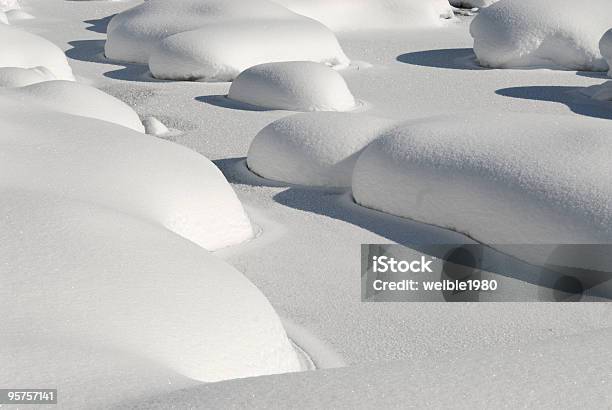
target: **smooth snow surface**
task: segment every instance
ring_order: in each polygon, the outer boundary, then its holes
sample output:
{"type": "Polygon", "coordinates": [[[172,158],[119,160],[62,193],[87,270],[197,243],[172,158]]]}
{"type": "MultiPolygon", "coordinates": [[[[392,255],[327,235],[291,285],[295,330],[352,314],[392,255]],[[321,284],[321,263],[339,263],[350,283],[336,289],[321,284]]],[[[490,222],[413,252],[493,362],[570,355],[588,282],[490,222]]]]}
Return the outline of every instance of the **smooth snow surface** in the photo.
{"type": "Polygon", "coordinates": [[[610,69],[608,75],[612,78],[612,28],[606,32],[602,37],[599,43],[600,51],[603,57],[609,65],[610,69]]]}
{"type": "Polygon", "coordinates": [[[612,374],[609,370],[612,355],[609,345],[612,338],[612,328],[571,337],[563,337],[554,341],[529,344],[510,349],[499,347],[489,350],[480,349],[465,355],[438,357],[434,360],[419,359],[408,362],[394,362],[277,376],[263,377],[251,380],[237,380],[195,387],[127,404],[119,408],[154,410],[172,408],[257,408],[276,409],[285,408],[314,409],[327,408],[350,409],[450,408],[457,409],[489,409],[492,403],[504,403],[513,408],[535,408],[552,409],[567,408],[569,403],[580,403],[580,408],[599,408],[612,401],[612,393],[609,387],[612,382],[612,374]]]}
{"type": "Polygon", "coordinates": [[[303,185],[335,187],[350,187],[354,165],[361,150],[392,124],[390,120],[360,114],[340,113],[304,113],[294,115],[277,120],[260,131],[253,141],[249,150],[247,163],[250,169],[261,176],[274,180],[303,185]]]}
{"type": "MultiPolygon", "coordinates": [[[[75,82],[58,80],[40,82],[24,87],[5,91],[4,96],[21,101],[24,106],[41,106],[49,110],[75,115],[103,120],[121,125],[139,132],[144,132],[144,128],[138,116],[134,110],[122,101],[99,90],[90,86],[75,82]]],[[[0,79],[2,70],[0,69],[0,79]]]]}
{"type": "Polygon", "coordinates": [[[349,62],[333,33],[320,23],[296,14],[277,4],[267,0],[251,0],[247,2],[239,0],[184,0],[173,2],[162,0],[151,0],[114,16],[108,27],[108,39],[105,46],[105,55],[111,59],[148,64],[152,74],[159,79],[216,81],[231,81],[242,71],[249,67],[267,62],[304,60],[324,63],[333,66],[346,66],[349,62]]]}
{"type": "Polygon", "coordinates": [[[429,26],[433,27],[441,25],[441,20],[453,17],[452,9],[446,0],[338,0],[334,1],[324,0],[272,0],[297,13],[317,20],[336,31],[407,29],[429,26]]]}
{"type": "Polygon", "coordinates": [[[74,80],[72,71],[62,50],[54,44],[40,36],[0,23],[0,67],[16,67],[23,68],[44,67],[50,71],[57,79],[70,80],[74,80]]]}
{"type": "Polygon", "coordinates": [[[26,68],[16,67],[0,67],[0,87],[21,87],[45,81],[56,80],[55,76],[46,68],[41,66],[41,67],[26,68]]]}
{"type": "Polygon", "coordinates": [[[355,108],[356,104],[355,100],[342,76],[338,72],[323,64],[304,61],[293,61],[262,64],[249,68],[241,73],[233,82],[229,91],[228,97],[233,100],[265,108],[298,111],[347,111],[355,108]]]}
{"type": "Polygon", "coordinates": [[[599,49],[599,43],[602,36],[612,26],[612,3],[608,0],[591,0],[586,4],[571,0],[502,0],[482,10],[472,23],[470,29],[474,42],[474,50],[481,64],[488,67],[503,68],[550,67],[577,70],[605,71],[609,66],[603,58],[599,49]]]}
{"type": "Polygon", "coordinates": [[[20,5],[18,0],[0,0],[0,12],[6,12],[12,10],[19,9],[20,5]]]}
{"type": "Polygon", "coordinates": [[[608,182],[612,171],[612,144],[610,139],[612,124],[606,120],[541,115],[488,113],[463,116],[441,117],[410,122],[399,126],[371,144],[358,159],[353,176],[353,196],[359,204],[396,215],[457,230],[487,244],[568,243],[612,243],[612,185],[608,182]]]}
{"type": "Polygon", "coordinates": [[[0,164],[0,186],[15,186],[30,190],[49,192],[115,209],[162,226],[210,250],[214,250],[239,243],[251,237],[253,232],[249,220],[235,194],[221,173],[210,161],[188,149],[110,123],[60,113],[55,111],[35,110],[27,100],[17,104],[14,98],[0,97],[0,123],[3,130],[0,142],[3,158],[0,164]]]}
{"type": "Polygon", "coordinates": [[[184,386],[191,379],[208,382],[234,378],[300,370],[298,360],[278,317],[266,298],[237,270],[196,245],[164,229],[115,211],[53,195],[26,191],[9,186],[2,181],[0,191],[0,211],[2,215],[0,269],[3,285],[0,289],[0,308],[3,313],[3,328],[0,349],[3,367],[0,377],[0,384],[56,386],[64,392],[62,400],[70,407],[77,407],[72,397],[82,400],[91,392],[97,405],[107,407],[113,401],[145,392],[151,394],[175,380],[184,386]],[[121,385],[115,378],[139,362],[128,372],[133,380],[121,385]],[[136,381],[142,377],[149,383],[138,386],[136,381]],[[58,349],[60,354],[40,355],[41,351],[50,353],[58,349]],[[151,371],[167,377],[152,378],[151,371]],[[113,386],[113,394],[108,394],[108,385],[113,386]],[[72,351],[76,357],[65,358],[72,351]],[[36,366],[29,361],[37,357],[36,366]]]}

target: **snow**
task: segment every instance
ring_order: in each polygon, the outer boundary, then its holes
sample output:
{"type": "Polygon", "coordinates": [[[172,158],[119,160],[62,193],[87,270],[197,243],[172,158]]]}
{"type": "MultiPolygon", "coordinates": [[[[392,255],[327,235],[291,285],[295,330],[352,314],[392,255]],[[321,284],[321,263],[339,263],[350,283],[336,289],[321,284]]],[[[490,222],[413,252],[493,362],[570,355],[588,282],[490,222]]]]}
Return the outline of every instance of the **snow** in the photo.
{"type": "Polygon", "coordinates": [[[472,8],[476,7],[477,8],[481,8],[490,6],[490,5],[495,3],[501,0],[449,0],[450,4],[457,7],[472,8]]]}
{"type": "Polygon", "coordinates": [[[321,0],[273,0],[297,13],[315,19],[335,31],[412,29],[418,27],[435,27],[441,25],[441,20],[453,17],[452,9],[446,0],[339,0],[335,1],[321,0]]]}
{"type": "Polygon", "coordinates": [[[600,51],[603,57],[609,65],[610,69],[608,75],[612,78],[612,28],[607,31],[602,37],[599,43],[600,51]]]}
{"type": "Polygon", "coordinates": [[[242,242],[252,237],[253,233],[250,222],[234,192],[218,169],[206,158],[178,145],[151,137],[111,123],[36,108],[26,100],[19,102],[12,98],[3,96],[0,100],[0,120],[3,131],[0,142],[3,156],[0,186],[15,186],[30,190],[48,192],[118,210],[166,228],[207,249],[214,250],[242,242]]]}
{"type": "MultiPolygon", "coordinates": [[[[24,87],[5,91],[4,95],[21,101],[24,106],[40,106],[50,110],[86,117],[99,119],[127,127],[139,132],[144,132],[144,128],[138,116],[134,110],[122,101],[95,88],[84,84],[68,81],[57,80],[40,82],[24,87]]],[[[20,79],[24,81],[25,74],[32,76],[33,72],[24,72],[19,75],[20,79]]]]}
{"type": "Polygon", "coordinates": [[[607,180],[612,173],[610,133],[612,125],[609,121],[589,118],[505,113],[480,114],[447,116],[408,122],[399,126],[371,144],[358,159],[353,176],[353,195],[357,203],[367,207],[462,232],[479,241],[495,247],[499,244],[554,243],[612,243],[612,187],[607,180]]]}
{"type": "Polygon", "coordinates": [[[350,187],[354,165],[361,150],[391,125],[392,121],[367,115],[347,113],[322,113],[297,114],[280,119],[267,126],[256,135],[249,149],[247,163],[252,171],[266,178],[289,183],[313,186],[340,187],[350,187]]]}
{"type": "Polygon", "coordinates": [[[0,11],[0,24],[3,24],[8,25],[9,23],[8,17],[7,16],[5,12],[0,11]]]}
{"type": "MultiPolygon", "coordinates": [[[[227,261],[259,288],[282,318],[291,320],[338,354],[349,368],[270,377],[259,377],[205,385],[155,363],[119,349],[97,349],[96,344],[63,339],[59,343],[27,336],[11,343],[8,332],[0,334],[0,363],[9,362],[11,375],[23,386],[58,386],[62,408],[108,408],[119,402],[129,408],[131,397],[150,409],[150,399],[183,408],[180,397],[206,402],[193,408],[263,407],[269,398],[270,407],[339,407],[405,407],[409,403],[455,408],[459,397],[487,399],[481,407],[503,404],[510,408],[537,405],[559,408],[578,401],[589,407],[606,407],[610,400],[606,367],[609,363],[612,310],[607,303],[361,303],[360,298],[360,245],[364,243],[401,243],[415,250],[425,243],[452,243],[473,242],[459,233],[368,209],[354,203],[349,191],[312,188],[271,182],[252,174],[244,164],[251,141],[262,128],[289,114],[285,111],[251,109],[226,99],[231,84],[154,81],[145,66],[108,61],[102,56],[108,19],[143,0],[76,2],[60,0],[27,0],[27,10],[38,18],[19,24],[65,49],[78,80],[96,87],[126,102],[144,119],[152,116],[181,133],[162,137],[212,160],[224,174],[244,206],[258,234],[251,239],[213,253],[227,261]],[[511,354],[517,344],[545,346],[522,360],[511,354]],[[552,348],[570,337],[578,340],[556,354],[552,348]],[[58,382],[53,374],[65,375],[58,382]]],[[[476,63],[468,30],[472,17],[460,16],[451,23],[414,30],[363,32],[357,29],[337,34],[343,50],[355,61],[368,61],[370,68],[361,63],[340,71],[355,97],[368,103],[359,109],[370,115],[402,122],[465,109],[486,118],[492,112],[533,114],[537,125],[540,115],[557,115],[567,120],[612,117],[609,103],[587,100],[576,91],[604,82],[602,74],[554,70],[481,70],[476,63]]],[[[137,235],[119,243],[129,256],[120,260],[127,264],[136,256],[158,254],[167,276],[175,275],[185,257],[175,246],[153,247],[137,235]]],[[[182,157],[169,165],[161,151],[150,156],[146,150],[133,156],[162,162],[162,172],[150,171],[145,182],[152,191],[165,192],[185,176],[165,177],[163,170],[180,167],[182,157]]],[[[108,127],[99,136],[118,134],[108,144],[122,143],[126,136],[154,139],[113,124],[72,116],[80,136],[100,126],[108,127]]],[[[111,187],[138,171],[141,162],[123,170],[118,177],[107,176],[113,168],[95,161],[91,167],[105,171],[106,182],[93,181],[109,198],[111,187]]],[[[502,283],[524,296],[526,288],[535,301],[542,287],[510,276],[502,283]]],[[[317,344],[305,343],[286,325],[287,335],[319,365],[317,344]]],[[[109,284],[96,298],[111,300],[122,290],[109,284]]],[[[122,233],[111,232],[94,257],[102,257],[109,241],[123,240],[122,233]]],[[[16,120],[46,125],[38,114],[31,120],[20,105],[16,120]]],[[[194,178],[187,190],[206,189],[207,178],[194,178]]],[[[154,285],[144,273],[139,275],[139,293],[154,285]]],[[[72,231],[96,238],[95,230],[77,224],[72,231]]],[[[508,226],[506,221],[491,219],[491,228],[508,226]]],[[[17,300],[9,311],[15,316],[23,304],[17,300]]],[[[123,219],[136,214],[114,207],[123,219]]],[[[77,159],[84,146],[77,144],[72,151],[77,159]]],[[[170,289],[179,294],[190,285],[181,282],[181,289],[170,289]]],[[[58,160],[70,163],[74,159],[66,154],[58,160]]],[[[181,205],[192,202],[187,196],[180,196],[181,205]]],[[[104,155],[106,146],[99,143],[96,148],[104,155]]],[[[64,174],[81,172],[70,168],[64,174]]],[[[248,340],[239,342],[248,348],[248,340]]]]}
{"type": "Polygon", "coordinates": [[[161,121],[154,117],[148,117],[143,120],[143,125],[145,129],[145,133],[149,135],[160,136],[169,135],[170,131],[161,121]]]}
{"type": "Polygon", "coordinates": [[[227,98],[251,105],[272,109],[278,109],[296,111],[347,111],[355,108],[356,104],[355,100],[342,76],[331,68],[323,64],[305,61],[293,61],[289,62],[267,63],[248,68],[244,71],[233,81],[227,98]]]}
{"type": "Polygon", "coordinates": [[[17,0],[0,0],[0,12],[6,12],[11,10],[18,9],[20,8],[19,1],[17,0]]]}
{"type": "Polygon", "coordinates": [[[231,81],[242,71],[249,67],[267,62],[303,60],[319,62],[338,67],[347,66],[349,61],[342,51],[334,34],[322,24],[298,15],[275,3],[265,0],[252,0],[246,3],[239,0],[186,0],[170,3],[165,0],[151,0],[114,16],[108,27],[108,39],[105,46],[105,54],[110,59],[148,64],[154,77],[162,79],[214,81],[231,81]]]}
{"type": "Polygon", "coordinates": [[[3,251],[0,257],[0,271],[4,284],[0,289],[0,308],[3,312],[3,336],[0,340],[0,354],[4,363],[0,383],[57,387],[62,393],[61,399],[65,407],[77,408],[80,401],[88,400],[86,407],[107,407],[114,401],[167,390],[174,381],[180,387],[198,381],[208,382],[300,370],[299,362],[277,315],[265,297],[237,270],[198,246],[146,221],[87,202],[73,201],[69,198],[12,187],[3,181],[0,190],[0,207],[3,217],[3,228],[0,235],[3,251]]]}
{"type": "Polygon", "coordinates": [[[11,67],[30,68],[42,66],[49,70],[57,79],[70,80],[74,80],[71,69],[64,54],[61,49],[49,41],[39,36],[4,24],[0,24],[0,37],[3,41],[0,44],[0,67],[11,67]]]}
{"type": "Polygon", "coordinates": [[[0,67],[0,87],[21,87],[45,81],[56,80],[55,76],[46,68],[41,66],[41,67],[26,68],[14,67],[0,67]]]}
{"type": "Polygon", "coordinates": [[[470,29],[474,42],[474,50],[481,64],[488,67],[501,68],[552,67],[572,70],[603,71],[608,69],[608,65],[602,57],[599,48],[599,41],[611,25],[612,2],[605,0],[591,0],[587,7],[573,0],[560,0],[552,2],[525,0],[502,0],[482,10],[472,23],[470,29]]]}
{"type": "Polygon", "coordinates": [[[6,15],[8,19],[11,23],[34,19],[35,17],[29,13],[23,10],[19,9],[14,9],[6,12],[6,15]]]}
{"type": "Polygon", "coordinates": [[[127,403],[119,409],[215,408],[330,408],[355,409],[424,407],[429,408],[459,408],[463,409],[490,408],[492,403],[501,403],[510,408],[534,408],[555,409],[568,407],[568,403],[579,403],[582,408],[599,408],[612,401],[612,394],[609,388],[612,378],[608,367],[612,357],[609,345],[612,334],[611,328],[572,337],[563,337],[553,341],[536,343],[524,343],[512,348],[477,349],[472,354],[440,356],[434,360],[420,358],[410,362],[402,361],[379,364],[368,364],[345,368],[278,376],[271,376],[248,380],[237,380],[189,388],[168,394],[160,394],[143,400],[127,403]]]}

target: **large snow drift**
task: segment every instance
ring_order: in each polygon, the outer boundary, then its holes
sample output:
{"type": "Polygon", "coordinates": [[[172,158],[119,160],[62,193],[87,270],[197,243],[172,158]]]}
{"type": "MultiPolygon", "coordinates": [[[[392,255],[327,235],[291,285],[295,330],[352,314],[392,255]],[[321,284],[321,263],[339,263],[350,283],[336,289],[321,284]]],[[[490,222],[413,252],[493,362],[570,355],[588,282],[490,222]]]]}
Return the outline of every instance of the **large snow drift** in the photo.
{"type": "Polygon", "coordinates": [[[238,199],[220,171],[207,159],[184,147],[121,127],[107,122],[35,108],[26,101],[21,102],[9,97],[0,97],[0,152],[2,156],[0,163],[0,186],[14,186],[29,190],[49,192],[115,209],[162,226],[210,250],[217,249],[242,242],[252,236],[252,227],[238,199]]]}
{"type": "Polygon", "coordinates": [[[233,100],[243,102],[251,105],[274,109],[280,109],[296,111],[347,111],[355,108],[355,100],[342,76],[336,71],[320,63],[295,61],[291,62],[268,63],[255,66],[244,71],[234,80],[229,91],[228,97],[233,100]]]}
{"type": "Polygon", "coordinates": [[[23,68],[44,67],[58,79],[67,80],[74,80],[72,71],[62,50],[54,44],[47,40],[39,36],[4,24],[0,24],[0,61],[0,67],[16,67],[23,68]]]}
{"type": "Polygon", "coordinates": [[[470,31],[474,40],[474,50],[481,64],[485,66],[500,68],[551,67],[575,70],[589,70],[602,71],[608,69],[608,65],[603,58],[599,49],[599,41],[612,24],[612,3],[608,0],[590,0],[587,5],[571,0],[546,1],[542,0],[502,0],[482,10],[472,23],[470,31]]]}
{"type": "Polygon", "coordinates": [[[107,384],[118,388],[118,396],[125,396],[130,386],[116,385],[114,370],[131,373],[131,385],[141,378],[150,381],[149,370],[165,371],[169,378],[159,380],[153,385],[136,387],[136,392],[154,392],[178,375],[206,382],[299,370],[299,362],[276,313],[260,291],[235,269],[196,245],[164,229],[116,211],[48,194],[35,193],[9,187],[2,181],[0,189],[0,211],[2,215],[0,266],[0,309],[3,313],[0,352],[19,352],[18,356],[4,363],[0,378],[1,385],[56,386],[72,394],[86,396],[76,388],[108,395],[107,384]],[[39,355],[40,350],[51,351],[56,347],[63,353],[72,350],[81,362],[68,366],[53,355],[39,355]],[[90,356],[105,358],[104,366],[93,362],[94,374],[90,373],[90,356]],[[145,365],[126,370],[120,361],[127,359],[128,363],[141,362],[145,365]]]}
{"type": "Polygon", "coordinates": [[[355,200],[362,205],[393,214],[460,231],[487,244],[572,243],[612,243],[612,186],[609,179],[612,174],[612,122],[589,118],[545,115],[480,113],[472,115],[436,118],[404,123],[371,144],[360,157],[355,167],[352,186],[355,200]]]}
{"type": "Polygon", "coordinates": [[[392,122],[388,120],[359,114],[341,113],[323,113],[297,114],[277,120],[260,131],[253,141],[249,150],[247,162],[250,169],[261,176],[274,180],[303,185],[334,187],[343,187],[350,186],[354,164],[360,151],[386,129],[392,122]]]}
{"type": "Polygon", "coordinates": [[[338,31],[393,29],[410,29],[418,27],[436,26],[441,24],[441,19],[452,18],[453,12],[447,0],[338,0],[334,1],[324,0],[273,0],[297,13],[318,20],[333,30],[338,31]]]}
{"type": "Polygon", "coordinates": [[[294,13],[279,5],[267,0],[185,0],[170,2],[163,0],[151,0],[114,16],[109,25],[105,53],[111,59],[148,64],[153,76],[164,79],[226,81],[234,79],[240,72],[249,67],[266,62],[303,60],[319,62],[334,66],[346,66],[349,62],[333,33],[320,23],[294,13]]]}
{"type": "MultiPolygon", "coordinates": [[[[24,87],[7,90],[3,94],[18,100],[25,106],[33,106],[38,105],[50,110],[86,117],[94,118],[118,124],[140,132],[144,132],[144,128],[136,112],[126,104],[118,99],[90,86],[70,81],[45,81],[24,87]]],[[[2,75],[2,69],[0,69],[0,79],[2,75]]]]}

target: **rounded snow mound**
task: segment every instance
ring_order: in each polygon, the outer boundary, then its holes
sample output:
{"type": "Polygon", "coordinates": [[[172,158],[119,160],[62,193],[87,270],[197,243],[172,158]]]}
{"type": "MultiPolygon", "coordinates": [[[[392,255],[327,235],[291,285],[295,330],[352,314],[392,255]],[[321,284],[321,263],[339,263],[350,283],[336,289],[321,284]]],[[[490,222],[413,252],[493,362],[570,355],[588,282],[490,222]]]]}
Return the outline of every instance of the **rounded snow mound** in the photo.
{"type": "Polygon", "coordinates": [[[26,386],[38,381],[45,385],[66,385],[71,394],[77,394],[78,387],[99,394],[100,384],[117,386],[119,396],[125,396],[142,375],[151,385],[136,387],[151,394],[174,379],[183,384],[188,379],[209,382],[301,370],[299,361],[276,313],[262,293],[237,270],[198,246],[164,229],[120,212],[56,195],[5,187],[0,187],[0,211],[4,217],[0,237],[3,249],[0,255],[0,275],[5,286],[0,287],[0,308],[3,312],[3,336],[0,340],[0,351],[5,352],[19,345],[21,367],[13,363],[3,368],[0,381],[21,380],[26,386]],[[78,369],[98,383],[83,383],[80,377],[74,377],[76,369],[52,355],[42,357],[36,352],[56,346],[75,352],[78,369]],[[131,368],[127,386],[115,383],[116,369],[123,378],[125,359],[141,364],[131,368]],[[94,365],[90,374],[91,355],[105,357],[104,366],[94,365]],[[148,372],[153,370],[166,376],[151,381],[148,372]],[[31,365],[38,356],[35,371],[31,365]],[[42,282],[45,286],[31,286],[42,282]]]}
{"type": "Polygon", "coordinates": [[[268,179],[302,185],[333,187],[350,187],[354,165],[361,150],[391,125],[389,120],[358,114],[321,112],[319,113],[302,113],[283,118],[272,123],[259,132],[253,141],[248,153],[247,164],[252,171],[268,179]]]}
{"type": "Polygon", "coordinates": [[[260,107],[296,111],[347,111],[355,108],[356,102],[342,76],[336,71],[320,63],[295,61],[291,62],[266,63],[249,68],[241,73],[233,82],[229,91],[228,98],[233,100],[260,107]]]}
{"type": "Polygon", "coordinates": [[[319,21],[335,31],[374,30],[384,30],[411,29],[416,27],[437,26],[441,24],[441,19],[447,19],[453,17],[452,9],[447,0],[338,0],[334,1],[324,0],[273,0],[297,13],[319,21]]]}
{"type": "Polygon", "coordinates": [[[610,121],[581,117],[516,114],[470,115],[466,116],[452,116],[405,123],[387,133],[364,150],[355,167],[352,186],[354,198],[359,204],[395,215],[457,230],[487,244],[574,243],[612,243],[612,186],[609,179],[612,174],[612,125],[610,121]]]}
{"type": "Polygon", "coordinates": [[[55,76],[45,67],[22,68],[20,67],[0,67],[0,87],[21,87],[41,82],[55,80],[55,76]]]}
{"type": "MultiPolygon", "coordinates": [[[[120,100],[93,87],[75,82],[57,80],[40,82],[24,87],[6,90],[5,95],[22,99],[27,105],[38,105],[47,109],[64,113],[103,120],[124,126],[140,132],[144,132],[144,128],[136,112],[129,106],[120,100]]],[[[2,75],[2,69],[0,69],[0,79],[2,75]]]]}
{"type": "Polygon", "coordinates": [[[606,61],[610,69],[608,75],[612,78],[612,28],[603,35],[599,43],[600,51],[603,57],[606,61]]]}
{"type": "Polygon", "coordinates": [[[470,29],[474,42],[474,50],[481,64],[488,67],[501,68],[549,67],[576,70],[604,71],[609,68],[599,49],[600,38],[611,26],[612,4],[609,0],[590,0],[587,6],[573,0],[539,1],[526,0],[502,0],[482,10],[472,23],[470,29]]]}
{"type": "Polygon", "coordinates": [[[169,2],[165,0],[151,0],[114,16],[108,27],[108,38],[105,48],[106,57],[113,59],[139,63],[148,63],[152,74],[157,78],[179,80],[230,81],[246,68],[267,62],[304,60],[324,63],[331,66],[344,67],[349,63],[334,34],[320,23],[294,13],[279,5],[267,0],[184,0],[177,2],[169,2]]]}
{"type": "Polygon", "coordinates": [[[54,44],[47,40],[39,36],[30,33],[4,24],[0,24],[0,37],[2,40],[0,43],[0,67],[16,67],[23,68],[44,67],[58,79],[67,80],[74,80],[72,71],[62,50],[54,44]]]}
{"type": "Polygon", "coordinates": [[[0,150],[2,158],[0,162],[0,186],[14,186],[33,191],[47,192],[117,210],[165,228],[209,250],[214,250],[240,243],[253,237],[252,226],[239,200],[224,176],[214,164],[203,156],[176,144],[140,133],[109,122],[66,114],[34,106],[28,100],[18,100],[11,96],[0,96],[0,150]]]}

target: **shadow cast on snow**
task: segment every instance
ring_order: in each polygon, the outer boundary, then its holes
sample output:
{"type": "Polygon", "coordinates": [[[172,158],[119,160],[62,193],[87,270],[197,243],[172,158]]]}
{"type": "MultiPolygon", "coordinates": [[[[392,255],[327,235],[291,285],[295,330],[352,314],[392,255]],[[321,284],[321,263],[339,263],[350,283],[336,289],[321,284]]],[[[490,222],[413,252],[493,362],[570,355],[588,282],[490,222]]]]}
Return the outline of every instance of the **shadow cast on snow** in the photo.
{"type": "Polygon", "coordinates": [[[252,105],[229,99],[226,95],[209,95],[207,96],[199,96],[195,98],[195,100],[204,103],[219,107],[224,108],[235,110],[260,112],[275,111],[275,110],[257,106],[252,105]]]}
{"type": "Polygon", "coordinates": [[[428,50],[403,54],[397,57],[397,61],[408,64],[428,67],[449,69],[466,70],[487,70],[487,68],[480,66],[472,48],[459,48],[455,49],[448,49],[428,50]]]}
{"type": "Polygon", "coordinates": [[[73,48],[66,51],[66,56],[71,59],[80,61],[122,66],[121,68],[105,72],[103,75],[109,78],[127,81],[154,82],[166,82],[163,80],[159,80],[152,77],[147,66],[142,64],[129,63],[116,61],[106,58],[104,51],[105,40],[75,40],[67,43],[73,48]]]}
{"type": "Polygon", "coordinates": [[[496,94],[508,97],[560,103],[564,104],[573,112],[577,114],[603,119],[612,119],[612,111],[610,103],[594,100],[582,93],[584,87],[550,86],[526,86],[524,87],[515,87],[497,90],[496,94]]]}
{"type": "Polygon", "coordinates": [[[86,20],[83,22],[91,25],[85,28],[90,31],[103,34],[107,33],[107,28],[110,21],[116,14],[114,14],[109,16],[98,19],[86,20]]]}

